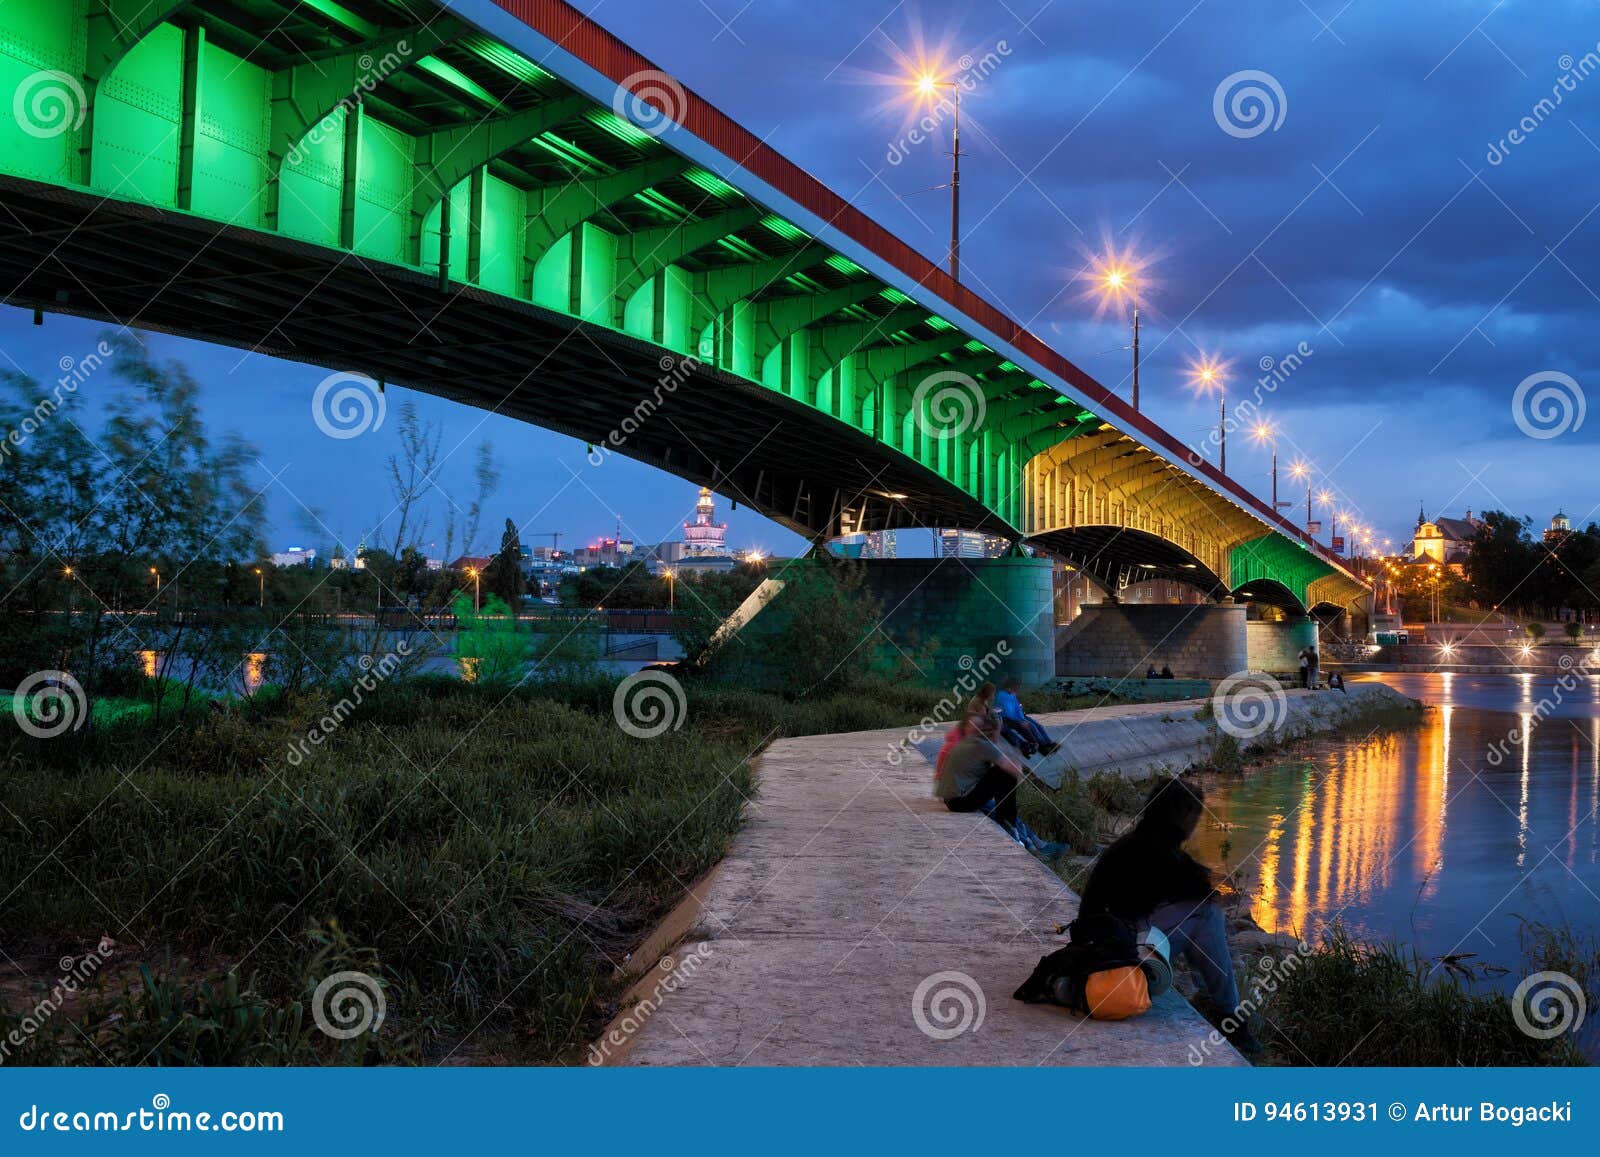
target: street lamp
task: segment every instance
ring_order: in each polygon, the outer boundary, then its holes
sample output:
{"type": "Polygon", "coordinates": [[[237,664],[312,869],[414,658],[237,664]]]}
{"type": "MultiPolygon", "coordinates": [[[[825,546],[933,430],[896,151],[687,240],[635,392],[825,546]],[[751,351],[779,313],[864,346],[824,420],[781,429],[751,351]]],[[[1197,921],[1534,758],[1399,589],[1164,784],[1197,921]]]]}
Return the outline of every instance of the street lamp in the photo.
{"type": "Polygon", "coordinates": [[[259,593],[258,606],[264,608],[264,574],[262,568],[254,568],[254,572],[258,578],[259,593]]]}
{"type": "Polygon", "coordinates": [[[149,572],[154,578],[156,594],[159,596],[161,583],[161,579],[157,568],[153,566],[149,568],[149,572]]]}
{"type": "Polygon", "coordinates": [[[663,571],[663,575],[667,579],[669,586],[669,612],[675,612],[675,582],[676,574],[674,570],[668,568],[663,571]]]}
{"type": "Polygon", "coordinates": [[[474,579],[474,612],[477,613],[481,610],[481,577],[478,568],[468,566],[468,575],[474,579]]]}
{"type": "Polygon", "coordinates": [[[1190,363],[1189,371],[1192,384],[1202,391],[1216,390],[1219,398],[1219,470],[1226,474],[1226,444],[1227,422],[1226,389],[1226,364],[1210,357],[1202,357],[1199,361],[1190,363]]]}
{"type": "Polygon", "coordinates": [[[1124,261],[1111,257],[1101,262],[1096,269],[1096,279],[1102,291],[1103,298],[1120,302],[1125,295],[1129,298],[1132,308],[1132,345],[1132,386],[1131,393],[1132,407],[1137,413],[1140,409],[1140,380],[1139,376],[1140,360],[1140,320],[1138,286],[1135,270],[1124,261]]]}
{"type": "Polygon", "coordinates": [[[1275,427],[1264,421],[1257,423],[1252,432],[1257,441],[1269,441],[1271,446],[1271,501],[1274,512],[1289,504],[1278,502],[1278,454],[1275,427]]]}
{"type": "Polygon", "coordinates": [[[1311,468],[1308,462],[1298,461],[1291,465],[1290,470],[1291,477],[1304,481],[1306,488],[1306,505],[1305,528],[1309,536],[1311,532],[1312,516],[1311,468]]]}
{"type": "Polygon", "coordinates": [[[950,184],[951,196],[951,232],[949,252],[949,270],[952,280],[959,284],[960,278],[960,108],[961,86],[957,81],[941,81],[931,72],[924,72],[916,78],[916,90],[921,97],[931,100],[937,99],[939,89],[950,89],[953,95],[952,175],[950,184]]]}

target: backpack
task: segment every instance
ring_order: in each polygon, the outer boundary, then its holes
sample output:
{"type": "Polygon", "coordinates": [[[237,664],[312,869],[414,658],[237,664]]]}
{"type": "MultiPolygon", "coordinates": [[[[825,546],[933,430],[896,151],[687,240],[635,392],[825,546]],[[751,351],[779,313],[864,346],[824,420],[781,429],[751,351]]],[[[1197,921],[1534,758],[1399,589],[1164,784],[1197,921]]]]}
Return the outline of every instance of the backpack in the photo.
{"type": "Polygon", "coordinates": [[[1148,979],[1141,965],[1138,928],[1133,923],[1107,913],[1080,917],[1069,926],[1069,944],[1042,958],[1030,976],[1014,994],[1014,998],[1029,1003],[1055,1003],[1099,1020],[1121,1020],[1144,1013],[1151,1005],[1148,979]]]}

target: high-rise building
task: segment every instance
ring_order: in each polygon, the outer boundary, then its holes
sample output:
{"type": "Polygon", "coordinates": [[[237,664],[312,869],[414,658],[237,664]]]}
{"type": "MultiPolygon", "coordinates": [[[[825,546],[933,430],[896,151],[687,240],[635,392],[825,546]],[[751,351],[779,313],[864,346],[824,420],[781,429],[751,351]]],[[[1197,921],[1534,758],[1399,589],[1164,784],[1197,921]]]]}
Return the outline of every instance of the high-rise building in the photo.
{"type": "Polygon", "coordinates": [[[709,488],[702,487],[699,491],[693,522],[683,524],[686,557],[709,556],[720,556],[727,554],[726,537],[728,524],[715,522],[715,500],[709,488]]]}
{"type": "Polygon", "coordinates": [[[1004,537],[971,530],[942,529],[938,532],[938,556],[944,558],[961,558],[982,559],[1003,557],[1010,549],[1010,541],[1004,537]]]}
{"type": "Polygon", "coordinates": [[[863,552],[865,556],[880,559],[892,559],[897,557],[898,543],[898,532],[893,529],[867,533],[863,552]]]}

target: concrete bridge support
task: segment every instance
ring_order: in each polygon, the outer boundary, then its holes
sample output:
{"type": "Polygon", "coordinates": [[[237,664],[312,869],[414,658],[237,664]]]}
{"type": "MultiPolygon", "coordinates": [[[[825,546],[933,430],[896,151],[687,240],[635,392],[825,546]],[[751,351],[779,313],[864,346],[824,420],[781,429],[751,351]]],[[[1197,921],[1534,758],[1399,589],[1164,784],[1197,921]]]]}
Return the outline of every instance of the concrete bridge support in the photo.
{"type": "Polygon", "coordinates": [[[1143,678],[1150,667],[1170,667],[1175,677],[1218,679],[1248,667],[1246,607],[1229,603],[1190,605],[1153,604],[1141,605],[1103,603],[1084,607],[1077,619],[1057,631],[1056,667],[1058,676],[1102,676],[1118,678],[1143,678]]]}
{"type": "Polygon", "coordinates": [[[1247,624],[1247,644],[1250,669],[1282,674],[1298,675],[1298,655],[1304,647],[1319,648],[1319,626],[1316,620],[1307,615],[1278,622],[1252,621],[1247,624]]]}
{"type": "MultiPolygon", "coordinates": [[[[771,576],[786,583],[802,581],[820,569],[852,568],[862,575],[864,590],[882,605],[877,632],[864,641],[853,661],[883,671],[901,669],[908,658],[916,664],[914,679],[926,685],[947,689],[1015,673],[1028,688],[1041,685],[1055,676],[1052,560],[1040,558],[1010,557],[995,560],[914,558],[824,562],[804,558],[775,569],[771,576]]],[[[759,649],[763,638],[784,628],[790,620],[782,593],[739,633],[740,644],[759,649]]]]}

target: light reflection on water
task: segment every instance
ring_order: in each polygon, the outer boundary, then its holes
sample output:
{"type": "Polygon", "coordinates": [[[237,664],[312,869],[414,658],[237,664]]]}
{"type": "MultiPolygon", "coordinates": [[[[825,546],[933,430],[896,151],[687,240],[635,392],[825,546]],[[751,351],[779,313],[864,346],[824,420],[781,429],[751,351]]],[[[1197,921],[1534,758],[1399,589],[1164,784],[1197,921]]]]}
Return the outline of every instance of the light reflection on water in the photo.
{"type": "Polygon", "coordinates": [[[1237,871],[1241,886],[1254,894],[1254,916],[1265,929],[1315,935],[1338,919],[1363,939],[1406,941],[1430,959],[1450,953],[1476,953],[1479,960],[1518,970],[1520,917],[1568,924],[1592,934],[1600,930],[1600,684],[1591,677],[1438,674],[1372,675],[1436,707],[1417,730],[1315,745],[1295,758],[1248,772],[1243,778],[1206,780],[1211,821],[1195,835],[1194,852],[1213,866],[1237,871]]]}

